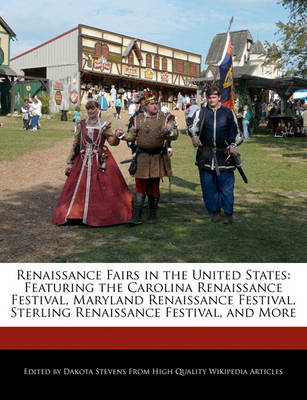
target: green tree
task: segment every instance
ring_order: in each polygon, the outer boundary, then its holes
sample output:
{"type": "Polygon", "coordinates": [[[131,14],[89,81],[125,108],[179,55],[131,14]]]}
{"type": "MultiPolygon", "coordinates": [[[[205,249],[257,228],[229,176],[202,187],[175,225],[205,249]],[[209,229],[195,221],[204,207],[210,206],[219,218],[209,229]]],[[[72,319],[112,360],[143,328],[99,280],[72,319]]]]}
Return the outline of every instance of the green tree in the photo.
{"type": "Polygon", "coordinates": [[[289,16],[286,24],[280,21],[276,23],[278,30],[275,34],[277,37],[277,43],[270,43],[266,41],[265,45],[267,53],[268,63],[275,62],[281,68],[285,70],[288,75],[303,77],[307,76],[307,23],[307,13],[306,0],[279,0],[278,3],[289,10],[289,16]]]}

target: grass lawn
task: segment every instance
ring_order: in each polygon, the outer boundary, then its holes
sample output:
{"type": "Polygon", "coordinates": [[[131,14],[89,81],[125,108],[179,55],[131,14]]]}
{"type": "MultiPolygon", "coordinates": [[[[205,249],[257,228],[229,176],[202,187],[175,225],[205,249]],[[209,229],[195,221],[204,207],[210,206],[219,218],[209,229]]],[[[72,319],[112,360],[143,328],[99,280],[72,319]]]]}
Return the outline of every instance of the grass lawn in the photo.
{"type": "Polygon", "coordinates": [[[0,153],[0,162],[6,160],[11,160],[15,159],[19,156],[34,150],[43,149],[50,147],[56,142],[68,137],[72,137],[72,123],[68,123],[57,119],[49,119],[41,118],[40,122],[43,128],[39,132],[39,136],[30,130],[27,131],[23,130],[23,122],[21,116],[17,117],[1,117],[1,121],[3,121],[5,127],[0,129],[0,144],[1,148],[0,153]]]}
{"type": "MultiPolygon", "coordinates": [[[[306,262],[306,253],[305,240],[307,232],[306,215],[306,200],[307,196],[306,185],[306,140],[302,138],[277,139],[267,135],[260,134],[254,136],[250,142],[242,145],[240,149],[249,183],[245,184],[236,171],[235,210],[235,221],[234,225],[214,224],[210,222],[202,201],[197,169],[194,165],[195,152],[190,143],[190,139],[182,135],[174,145],[173,170],[174,174],[170,192],[167,178],[162,184],[162,193],[159,211],[159,223],[153,226],[146,223],[132,228],[124,226],[101,228],[78,227],[78,233],[82,239],[73,253],[57,256],[53,261],[66,262],[174,262],[306,262]]],[[[144,208],[144,221],[148,210],[144,208]]]]}
{"type": "MultiPolygon", "coordinates": [[[[45,261],[52,262],[165,262],[171,263],[182,262],[306,262],[306,237],[307,233],[306,212],[307,187],[306,176],[307,142],[306,138],[291,138],[279,139],[260,131],[253,135],[250,141],[239,146],[249,184],[245,184],[236,171],[235,200],[235,219],[233,225],[211,224],[202,201],[198,173],[194,164],[195,152],[191,145],[189,138],[182,134],[174,145],[175,153],[172,160],[173,174],[170,193],[168,178],[161,185],[161,200],[159,210],[159,223],[153,226],[146,223],[148,210],[144,209],[144,224],[133,228],[124,225],[100,228],[95,228],[84,226],[70,226],[77,238],[70,249],[54,248],[54,257],[45,261]]],[[[62,138],[71,137],[71,126],[56,120],[43,120],[44,128],[37,140],[20,130],[22,124],[18,118],[18,125],[9,127],[5,136],[0,129],[0,147],[6,149],[5,158],[13,158],[39,146],[48,147],[62,138]]]]}

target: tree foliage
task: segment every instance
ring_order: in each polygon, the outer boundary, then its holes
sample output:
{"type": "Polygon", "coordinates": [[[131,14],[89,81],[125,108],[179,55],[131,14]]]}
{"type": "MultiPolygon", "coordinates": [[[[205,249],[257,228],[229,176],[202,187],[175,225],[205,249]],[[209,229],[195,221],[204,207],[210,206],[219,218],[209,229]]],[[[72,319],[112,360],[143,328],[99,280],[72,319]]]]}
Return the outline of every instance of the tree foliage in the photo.
{"type": "Polygon", "coordinates": [[[277,22],[278,31],[274,34],[277,36],[277,44],[273,43],[265,42],[265,46],[267,53],[268,63],[276,63],[278,67],[282,68],[286,71],[287,75],[306,77],[307,75],[307,13],[306,0],[280,0],[277,2],[290,11],[287,23],[277,22]]]}

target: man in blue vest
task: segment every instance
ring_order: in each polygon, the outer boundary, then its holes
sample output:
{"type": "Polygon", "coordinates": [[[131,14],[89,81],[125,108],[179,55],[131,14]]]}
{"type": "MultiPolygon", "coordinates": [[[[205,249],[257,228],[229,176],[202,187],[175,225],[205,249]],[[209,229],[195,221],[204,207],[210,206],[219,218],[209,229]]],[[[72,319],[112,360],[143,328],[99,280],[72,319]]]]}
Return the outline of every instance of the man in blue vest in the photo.
{"type": "Polygon", "coordinates": [[[224,223],[232,223],[233,208],[234,202],[234,174],[235,164],[232,157],[238,154],[236,141],[239,131],[236,118],[232,110],[221,105],[220,100],[221,98],[219,89],[215,87],[211,87],[206,91],[207,101],[207,106],[201,109],[198,119],[195,120],[193,126],[190,130],[192,135],[192,140],[193,146],[198,148],[197,161],[205,206],[210,214],[212,222],[219,222],[222,218],[220,209],[224,209],[224,223]]]}

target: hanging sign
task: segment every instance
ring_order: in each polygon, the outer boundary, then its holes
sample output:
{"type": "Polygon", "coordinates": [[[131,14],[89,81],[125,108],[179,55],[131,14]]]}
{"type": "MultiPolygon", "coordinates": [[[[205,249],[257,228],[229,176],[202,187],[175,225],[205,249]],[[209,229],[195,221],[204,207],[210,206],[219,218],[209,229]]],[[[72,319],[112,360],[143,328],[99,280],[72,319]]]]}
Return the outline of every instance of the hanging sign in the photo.
{"type": "Polygon", "coordinates": [[[161,81],[164,82],[169,82],[169,77],[167,72],[162,72],[161,75],[161,81]]]}
{"type": "Polygon", "coordinates": [[[79,97],[78,92],[75,90],[73,90],[70,94],[69,96],[70,100],[70,102],[74,104],[78,103],[79,97]]]}
{"type": "Polygon", "coordinates": [[[127,75],[138,76],[138,69],[136,68],[130,67],[126,67],[124,70],[124,74],[127,75]]]}
{"type": "Polygon", "coordinates": [[[148,79],[153,79],[153,70],[151,69],[145,69],[145,78],[148,79]]]}
{"type": "Polygon", "coordinates": [[[55,93],[55,94],[54,98],[57,105],[61,105],[62,101],[62,94],[60,90],[57,90],[55,93]]]}

